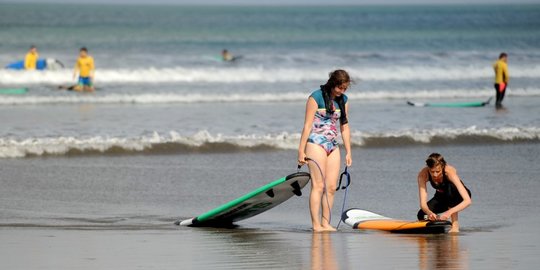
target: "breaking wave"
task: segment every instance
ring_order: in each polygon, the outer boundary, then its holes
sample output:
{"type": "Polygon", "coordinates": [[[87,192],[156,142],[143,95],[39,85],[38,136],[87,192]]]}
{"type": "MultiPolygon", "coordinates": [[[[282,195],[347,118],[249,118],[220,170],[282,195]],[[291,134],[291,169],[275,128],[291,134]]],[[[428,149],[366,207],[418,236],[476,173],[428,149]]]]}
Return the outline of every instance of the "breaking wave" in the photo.
{"type": "MultiPolygon", "coordinates": [[[[104,104],[152,104],[175,103],[214,103],[237,102],[282,102],[305,101],[309,93],[303,92],[273,93],[207,93],[203,94],[161,93],[123,94],[97,94],[83,95],[75,93],[71,95],[43,96],[28,94],[24,96],[3,96],[0,100],[0,105],[23,105],[30,104],[34,105],[45,104],[76,104],[81,103],[104,104]]],[[[474,90],[460,89],[452,90],[428,90],[406,91],[363,91],[349,93],[348,97],[353,100],[388,100],[411,99],[448,99],[471,98],[480,99],[481,102],[492,94],[492,89],[478,89],[474,90]]],[[[540,96],[540,89],[511,89],[507,95],[525,97],[540,96]]]]}
{"type": "MultiPolygon", "coordinates": [[[[327,76],[328,66],[317,68],[270,68],[258,66],[259,67],[189,67],[121,69],[100,69],[96,71],[96,83],[104,84],[117,83],[162,83],[173,82],[196,83],[209,83],[276,82],[294,82],[317,81],[327,76]]],[[[461,80],[490,78],[493,72],[491,68],[483,66],[471,66],[459,67],[459,68],[443,66],[410,66],[370,67],[345,67],[356,80],[383,81],[394,80],[407,81],[430,80],[461,80]]],[[[25,72],[8,70],[0,70],[0,82],[7,85],[50,84],[65,84],[71,82],[71,70],[65,70],[25,72]]],[[[512,78],[536,78],[540,72],[540,65],[534,66],[512,66],[512,78]]]]}
{"type": "MultiPolygon", "coordinates": [[[[256,134],[235,135],[211,134],[206,131],[201,131],[188,137],[172,131],[166,134],[160,134],[156,132],[150,135],[130,138],[107,136],[99,136],[79,138],[73,137],[52,137],[17,139],[13,138],[0,138],[0,158],[19,158],[32,156],[67,155],[95,155],[166,154],[208,153],[255,151],[294,150],[298,145],[300,134],[283,132],[278,134],[254,135],[256,134]]],[[[472,144],[494,144],[520,142],[540,142],[540,128],[534,127],[479,128],[475,126],[466,128],[422,130],[402,130],[386,132],[353,132],[351,141],[354,147],[397,147],[415,145],[472,144]]]]}

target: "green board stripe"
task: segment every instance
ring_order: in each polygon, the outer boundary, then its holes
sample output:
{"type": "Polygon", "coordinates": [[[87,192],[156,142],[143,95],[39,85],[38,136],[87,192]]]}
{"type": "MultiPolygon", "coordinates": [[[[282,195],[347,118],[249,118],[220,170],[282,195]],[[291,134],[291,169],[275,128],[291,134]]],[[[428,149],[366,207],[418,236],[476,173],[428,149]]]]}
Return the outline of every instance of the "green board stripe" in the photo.
{"type": "Polygon", "coordinates": [[[427,106],[434,107],[477,107],[484,106],[487,104],[484,102],[462,102],[458,103],[427,103],[427,106]]]}
{"type": "Polygon", "coordinates": [[[0,89],[0,94],[13,95],[18,95],[27,93],[28,89],[26,88],[3,88],[5,89],[0,89]]]}
{"type": "Polygon", "coordinates": [[[490,98],[486,101],[462,102],[443,102],[437,103],[439,102],[431,103],[419,103],[415,102],[407,101],[407,104],[412,106],[419,107],[455,107],[453,108],[462,107],[481,107],[486,105],[489,104],[492,98],[490,98]]]}
{"type": "Polygon", "coordinates": [[[258,195],[268,189],[278,185],[286,181],[287,177],[283,177],[257,189],[240,197],[207,212],[197,217],[196,216],[197,221],[202,222],[212,217],[233,207],[245,201],[258,195]]]}

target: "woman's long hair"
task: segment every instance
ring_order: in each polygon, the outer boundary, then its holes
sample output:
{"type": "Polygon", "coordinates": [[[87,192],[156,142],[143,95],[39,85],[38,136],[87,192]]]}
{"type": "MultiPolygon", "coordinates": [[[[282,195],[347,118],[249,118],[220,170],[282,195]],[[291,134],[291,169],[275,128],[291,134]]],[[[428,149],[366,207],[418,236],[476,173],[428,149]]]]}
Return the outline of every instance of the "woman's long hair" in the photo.
{"type": "MultiPolygon", "coordinates": [[[[332,114],[334,113],[335,109],[332,102],[331,97],[331,93],[334,88],[345,83],[349,83],[351,82],[349,74],[344,70],[335,70],[329,74],[329,78],[326,84],[320,86],[323,94],[323,98],[325,103],[326,112],[332,114]]],[[[342,125],[348,123],[345,107],[345,103],[343,95],[334,99],[338,105],[341,112],[340,121],[342,125]]]]}

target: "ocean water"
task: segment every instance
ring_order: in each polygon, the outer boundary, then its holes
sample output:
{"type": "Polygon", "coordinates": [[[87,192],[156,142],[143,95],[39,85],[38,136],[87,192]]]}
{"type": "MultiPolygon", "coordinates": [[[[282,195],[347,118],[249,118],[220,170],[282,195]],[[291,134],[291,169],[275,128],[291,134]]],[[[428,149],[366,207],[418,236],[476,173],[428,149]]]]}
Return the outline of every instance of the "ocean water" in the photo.
{"type": "MultiPolygon", "coordinates": [[[[540,123],[540,5],[482,5],[302,7],[125,6],[0,4],[0,66],[22,59],[31,43],[37,45],[41,56],[55,58],[66,64],[64,69],[33,72],[0,69],[0,88],[29,88],[25,95],[0,95],[0,261],[5,269],[360,269],[534,269],[538,264],[539,181],[540,123]],[[347,69],[355,81],[348,91],[354,163],[350,170],[354,177],[346,207],[359,207],[395,218],[414,219],[418,209],[416,175],[428,153],[441,152],[473,192],[473,205],[460,214],[461,234],[452,236],[410,236],[354,231],[343,224],[337,234],[311,234],[307,196],[292,199],[266,213],[240,223],[237,229],[180,228],[172,224],[176,219],[193,217],[266,183],[296,171],[296,153],[308,95],[326,81],[329,72],[337,68],[347,69]],[[494,95],[492,64],[502,50],[508,53],[511,79],[503,109],[496,110],[492,104],[477,108],[436,108],[407,106],[406,101],[429,102],[485,101],[494,95]],[[87,46],[96,63],[96,93],[84,94],[57,90],[59,85],[72,85],[71,70],[80,46],[87,46]],[[225,48],[242,57],[231,63],[219,61],[220,51],[225,48]]],[[[337,225],[343,193],[338,193],[331,223],[337,225]]]]}
{"type": "Polygon", "coordinates": [[[260,7],[33,5],[1,4],[0,13],[0,63],[6,64],[22,58],[29,44],[37,44],[41,57],[52,57],[64,62],[66,69],[38,72],[0,70],[0,87],[28,87],[27,95],[0,96],[0,119],[6,124],[0,132],[0,157],[21,157],[48,154],[60,155],[75,152],[127,152],[164,151],[180,153],[218,143],[230,150],[261,148],[293,149],[297,145],[305,101],[310,93],[324,83],[330,71],[337,68],[347,69],[355,81],[348,94],[351,100],[351,122],[354,146],[444,143],[539,141],[540,111],[536,105],[540,97],[540,5],[464,6],[260,7]],[[511,81],[506,102],[508,111],[496,112],[490,107],[471,109],[438,109],[408,108],[404,101],[483,101],[494,95],[491,65],[501,51],[508,52],[511,81]],[[71,69],[80,46],[87,46],[96,61],[96,93],[82,94],[56,90],[58,85],[72,85],[71,69]],[[242,57],[237,62],[225,63],[217,60],[223,47],[242,57]]]}

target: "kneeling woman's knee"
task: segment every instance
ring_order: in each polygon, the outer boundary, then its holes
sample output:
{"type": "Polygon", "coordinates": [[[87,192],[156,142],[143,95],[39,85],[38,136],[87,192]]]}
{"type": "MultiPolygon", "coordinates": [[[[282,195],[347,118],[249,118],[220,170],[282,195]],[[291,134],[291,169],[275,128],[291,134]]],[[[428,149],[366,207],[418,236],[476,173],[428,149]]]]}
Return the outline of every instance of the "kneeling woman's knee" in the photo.
{"type": "Polygon", "coordinates": [[[425,220],[426,213],[422,210],[420,209],[417,214],[417,219],[420,220],[425,220]]]}

